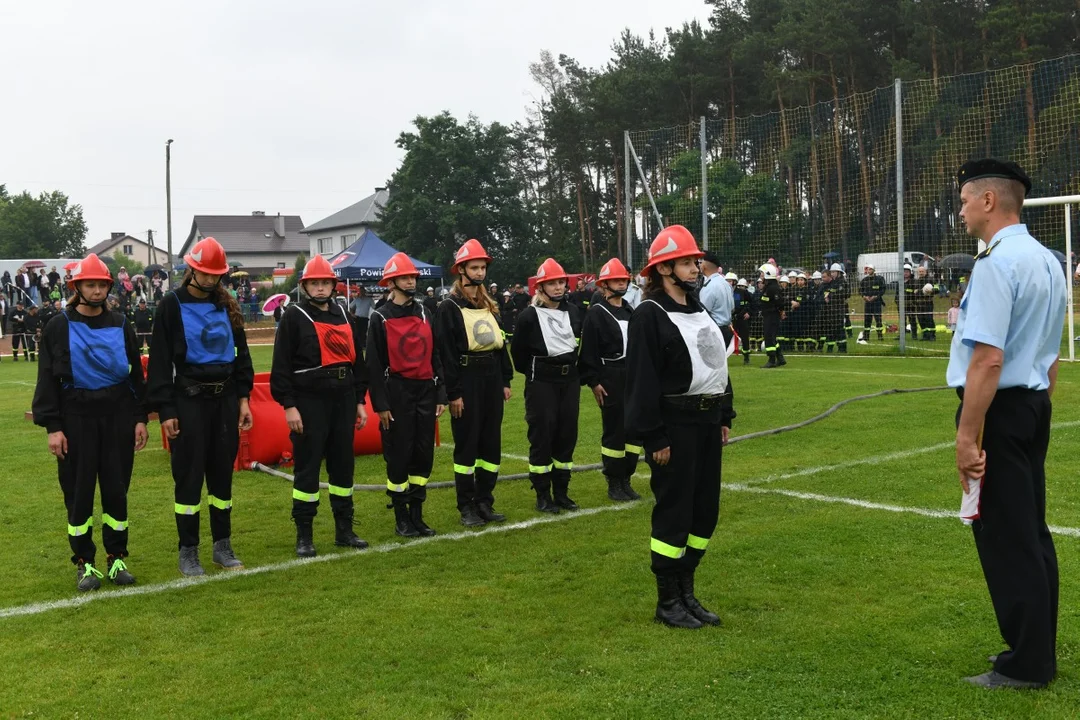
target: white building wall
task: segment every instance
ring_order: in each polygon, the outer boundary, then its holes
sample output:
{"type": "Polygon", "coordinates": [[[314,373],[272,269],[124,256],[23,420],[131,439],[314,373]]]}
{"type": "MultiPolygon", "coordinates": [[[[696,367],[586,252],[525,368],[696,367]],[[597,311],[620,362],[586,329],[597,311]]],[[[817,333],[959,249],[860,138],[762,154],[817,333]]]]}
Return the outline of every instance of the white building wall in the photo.
{"type": "Polygon", "coordinates": [[[329,257],[340,252],[356,241],[369,227],[368,225],[355,225],[324,231],[316,231],[309,235],[309,250],[311,258],[316,254],[321,254],[325,257],[329,257]]]}

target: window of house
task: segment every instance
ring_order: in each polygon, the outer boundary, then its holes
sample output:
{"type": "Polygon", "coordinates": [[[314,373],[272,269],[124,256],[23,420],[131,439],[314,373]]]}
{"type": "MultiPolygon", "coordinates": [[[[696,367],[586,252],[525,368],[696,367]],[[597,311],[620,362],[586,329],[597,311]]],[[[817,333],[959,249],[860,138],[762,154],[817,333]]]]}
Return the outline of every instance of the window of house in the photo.
{"type": "Polygon", "coordinates": [[[334,253],[333,242],[333,237],[318,238],[318,252],[323,255],[328,255],[334,253]]]}
{"type": "Polygon", "coordinates": [[[282,262],[278,262],[277,264],[277,268],[282,269],[283,269],[286,267],[286,263],[282,262]]]}
{"type": "Polygon", "coordinates": [[[133,255],[133,245],[129,244],[124,244],[122,250],[123,254],[129,256],[133,255]]]}
{"type": "Polygon", "coordinates": [[[351,244],[355,242],[357,238],[357,234],[350,234],[341,236],[341,250],[347,249],[351,244]]]}

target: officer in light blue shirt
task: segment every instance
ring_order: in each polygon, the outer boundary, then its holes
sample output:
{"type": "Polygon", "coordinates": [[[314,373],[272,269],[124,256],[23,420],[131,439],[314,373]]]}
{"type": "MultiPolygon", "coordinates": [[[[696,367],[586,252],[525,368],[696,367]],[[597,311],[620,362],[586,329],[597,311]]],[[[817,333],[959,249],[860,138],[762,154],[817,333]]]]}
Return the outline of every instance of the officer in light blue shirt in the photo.
{"type": "Polygon", "coordinates": [[[1001,634],[1009,649],[996,653],[992,671],[966,679],[983,688],[1043,689],[1056,676],[1056,634],[1058,610],[1058,569],[1055,549],[1046,522],[1045,458],[1050,438],[1051,398],[1055,386],[1066,305],[1066,279],[1059,262],[1019,222],[1020,211],[1032,181],[1014,162],[987,159],[968,162],[958,172],[961,206],[960,215],[969,234],[987,242],[987,249],[978,255],[962,301],[946,376],[962,400],[957,415],[956,462],[962,489],[974,510],[966,510],[1001,634]]]}
{"type": "MultiPolygon", "coordinates": [[[[700,302],[718,326],[730,332],[732,312],[734,305],[734,298],[733,291],[729,283],[720,274],[719,260],[714,252],[709,251],[703,256],[701,268],[704,279],[704,284],[699,294],[700,302]]],[[[731,339],[725,332],[725,340],[731,339]]]]}

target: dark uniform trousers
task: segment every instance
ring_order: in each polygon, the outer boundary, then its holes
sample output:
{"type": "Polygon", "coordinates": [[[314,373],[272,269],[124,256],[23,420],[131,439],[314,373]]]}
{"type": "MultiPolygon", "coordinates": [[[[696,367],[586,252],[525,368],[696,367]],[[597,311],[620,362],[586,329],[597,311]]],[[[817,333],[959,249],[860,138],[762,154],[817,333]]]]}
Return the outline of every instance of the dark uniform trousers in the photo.
{"type": "Polygon", "coordinates": [[[670,460],[666,466],[657,465],[649,453],[646,458],[651,470],[651,488],[656,501],[652,514],[652,571],[659,574],[695,569],[703,556],[718,521],[721,485],[722,431],[717,413],[682,410],[677,414],[668,411],[664,413],[670,448],[670,460]]]}
{"type": "MultiPolygon", "coordinates": [[[[733,326],[740,339],[741,351],[744,354],[750,354],[751,350],[750,335],[750,320],[738,318],[733,319],[733,326]]],[[[737,309],[734,312],[735,315],[740,315],[743,313],[737,309]]]]}
{"type": "Polygon", "coordinates": [[[614,479],[629,479],[634,474],[642,448],[628,440],[625,430],[625,398],[626,370],[622,360],[615,363],[604,363],[599,382],[607,393],[601,408],[602,430],[601,448],[603,473],[606,477],[614,479]]]}
{"type": "Polygon", "coordinates": [[[199,545],[200,527],[199,511],[204,478],[207,490],[212,538],[215,541],[231,537],[232,474],[239,443],[239,400],[234,390],[228,387],[219,395],[204,394],[190,397],[179,392],[175,405],[180,432],[170,443],[176,519],[180,547],[199,545]]]}
{"type": "Polygon", "coordinates": [[[386,384],[388,399],[393,419],[388,430],[381,427],[383,454],[387,469],[387,493],[391,498],[401,497],[422,502],[426,499],[426,488],[432,469],[434,457],[436,389],[433,380],[417,380],[390,375],[386,384]]]}
{"type": "Polygon", "coordinates": [[[576,373],[570,372],[565,381],[533,380],[528,381],[525,388],[525,417],[528,427],[530,480],[535,491],[545,493],[552,488],[557,496],[566,494],[573,466],[573,454],[577,440],[580,399],[580,387],[576,373]]]}
{"type": "Polygon", "coordinates": [[[871,302],[865,302],[864,307],[864,319],[863,328],[865,340],[869,340],[869,335],[872,320],[876,323],[876,327],[879,333],[882,331],[882,318],[883,302],[879,300],[875,300],[871,302]]]}
{"type": "Polygon", "coordinates": [[[462,367],[460,377],[464,409],[461,418],[451,418],[451,428],[455,444],[453,456],[458,509],[463,510],[474,502],[494,506],[493,491],[497,480],[501,458],[501,427],[505,405],[499,357],[493,353],[479,358],[473,355],[468,356],[469,365],[462,367]]]}
{"type": "Polygon", "coordinates": [[[353,518],[354,455],[353,446],[357,407],[356,394],[349,374],[349,383],[297,391],[294,400],[303,425],[303,434],[291,432],[295,467],[292,516],[294,521],[310,523],[317,514],[320,494],[320,468],[325,457],[328,478],[330,503],[334,517],[353,518]]]}
{"type": "Polygon", "coordinates": [[[780,327],[780,318],[778,313],[768,312],[763,312],[762,317],[763,331],[765,347],[765,352],[776,352],[779,348],[778,335],[780,327]]]}
{"type": "Polygon", "coordinates": [[[102,511],[102,540],[109,556],[126,557],[128,536],[127,494],[133,466],[135,420],[131,413],[92,415],[63,415],[62,429],[68,441],[68,452],[63,460],[58,460],[58,475],[67,511],[68,537],[74,564],[80,559],[94,564],[96,548],[93,539],[92,521],[96,486],[100,483],[102,511]]]}
{"type": "Polygon", "coordinates": [[[986,414],[982,443],[986,454],[986,473],[980,495],[979,518],[972,523],[974,538],[1001,634],[1010,650],[999,654],[994,670],[1013,679],[1047,683],[1056,675],[1056,645],[1059,585],[1056,551],[1045,517],[1046,485],[1044,468],[1050,433],[1051,405],[1048,393],[1020,388],[999,389],[986,414]]]}

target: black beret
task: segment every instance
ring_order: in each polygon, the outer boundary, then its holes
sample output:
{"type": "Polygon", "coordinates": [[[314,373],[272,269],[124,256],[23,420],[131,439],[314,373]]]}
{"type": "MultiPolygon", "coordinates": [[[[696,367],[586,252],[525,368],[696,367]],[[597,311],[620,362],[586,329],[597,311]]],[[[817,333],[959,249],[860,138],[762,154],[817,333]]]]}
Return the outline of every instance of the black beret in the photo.
{"type": "Polygon", "coordinates": [[[1030,178],[1016,162],[988,158],[966,162],[957,172],[957,184],[960,189],[968,182],[983,178],[1001,178],[1018,181],[1024,185],[1025,195],[1031,191],[1032,184],[1030,178]]]}
{"type": "Polygon", "coordinates": [[[706,251],[703,256],[703,261],[708,262],[715,265],[720,266],[721,264],[718,257],[716,253],[712,251],[706,251]]]}

